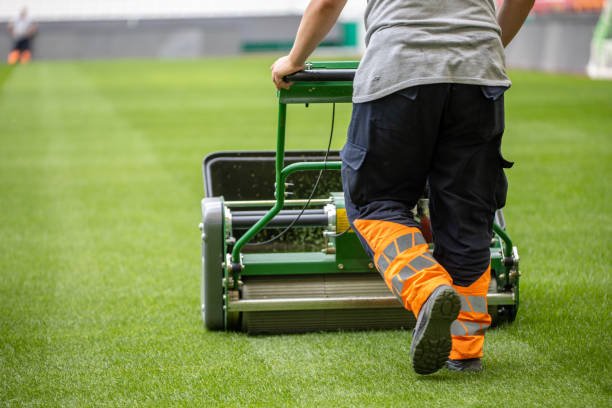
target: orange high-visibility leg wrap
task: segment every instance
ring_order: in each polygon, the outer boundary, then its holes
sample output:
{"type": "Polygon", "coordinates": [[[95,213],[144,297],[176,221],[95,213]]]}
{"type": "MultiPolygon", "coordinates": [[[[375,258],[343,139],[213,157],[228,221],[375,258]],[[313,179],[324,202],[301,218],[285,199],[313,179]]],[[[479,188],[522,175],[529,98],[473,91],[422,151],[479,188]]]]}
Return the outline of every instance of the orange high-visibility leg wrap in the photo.
{"type": "Polygon", "coordinates": [[[451,325],[452,343],[452,349],[449,358],[458,360],[460,359],[479,358],[483,356],[484,336],[484,331],[491,325],[491,318],[487,310],[487,302],[486,298],[490,281],[490,265],[480,278],[471,285],[467,287],[453,285],[453,287],[460,296],[461,300],[461,310],[457,320],[451,325]]]}
{"type": "Polygon", "coordinates": [[[388,221],[356,219],[354,223],[355,227],[367,242],[374,253],[374,261],[389,288],[398,298],[406,309],[411,310],[417,316],[423,304],[434,290],[441,285],[452,285],[452,280],[448,273],[433,257],[428,250],[428,245],[419,229],[388,221]]]}
{"type": "Polygon", "coordinates": [[[18,61],[20,56],[20,52],[17,50],[12,50],[8,55],[7,59],[7,63],[11,65],[16,64],[18,61]]]}
{"type": "Polygon", "coordinates": [[[31,52],[26,50],[22,52],[20,57],[19,59],[20,63],[24,64],[29,62],[31,59],[31,52]]]}

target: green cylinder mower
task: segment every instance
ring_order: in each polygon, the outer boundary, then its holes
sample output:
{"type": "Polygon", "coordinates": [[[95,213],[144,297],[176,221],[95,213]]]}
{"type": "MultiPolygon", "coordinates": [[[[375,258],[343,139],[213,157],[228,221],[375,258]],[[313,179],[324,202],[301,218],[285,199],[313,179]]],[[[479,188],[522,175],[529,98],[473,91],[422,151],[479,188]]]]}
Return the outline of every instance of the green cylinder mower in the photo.
{"type": "MultiPolygon", "coordinates": [[[[329,330],[355,330],[413,328],[415,317],[403,308],[387,287],[350,227],[346,215],[340,177],[340,160],[338,151],[285,151],[285,128],[288,105],[318,103],[350,103],[356,62],[309,63],[306,69],[287,78],[294,83],[290,90],[279,90],[278,121],[276,151],[210,153],[203,161],[205,197],[202,201],[202,317],[208,330],[237,330],[252,333],[288,333],[329,330]]],[[[487,298],[494,325],[515,320],[519,303],[519,254],[507,233],[502,209],[496,211],[491,251],[491,282],[487,298]]],[[[426,193],[414,210],[426,237],[430,236],[426,193]]]]}

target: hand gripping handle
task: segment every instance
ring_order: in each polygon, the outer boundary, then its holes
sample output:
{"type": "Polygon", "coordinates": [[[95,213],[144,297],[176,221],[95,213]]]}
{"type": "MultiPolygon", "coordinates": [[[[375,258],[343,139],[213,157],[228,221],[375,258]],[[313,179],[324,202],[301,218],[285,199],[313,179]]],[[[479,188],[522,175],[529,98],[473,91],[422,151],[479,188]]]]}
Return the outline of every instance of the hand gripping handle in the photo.
{"type": "Polygon", "coordinates": [[[309,70],[299,71],[295,73],[288,75],[282,79],[286,82],[316,82],[339,81],[353,81],[356,70],[354,69],[311,69],[309,70]]]}

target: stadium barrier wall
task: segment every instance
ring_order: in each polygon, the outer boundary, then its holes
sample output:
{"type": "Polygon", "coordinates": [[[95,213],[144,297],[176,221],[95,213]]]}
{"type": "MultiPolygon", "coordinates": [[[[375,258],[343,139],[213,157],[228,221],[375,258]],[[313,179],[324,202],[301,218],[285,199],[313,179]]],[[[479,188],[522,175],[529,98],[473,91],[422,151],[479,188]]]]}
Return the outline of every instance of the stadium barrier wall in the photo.
{"type": "MultiPolygon", "coordinates": [[[[198,58],[208,56],[238,55],[245,52],[262,51],[273,51],[280,52],[290,47],[300,19],[299,15],[261,17],[252,16],[217,18],[93,21],[67,21],[39,22],[39,33],[34,43],[34,57],[42,60],[65,59],[165,58],[198,58]]],[[[598,13],[566,14],[551,14],[530,16],[523,29],[507,50],[507,62],[510,67],[549,71],[584,72],[589,59],[591,38],[598,18],[598,13]]],[[[356,52],[357,23],[338,23],[326,39],[326,45],[349,47],[344,50],[349,53],[356,52]]],[[[9,35],[0,35],[0,54],[3,58],[8,54],[11,44],[9,35]]]]}
{"type": "Polygon", "coordinates": [[[585,73],[590,54],[592,36],[599,17],[599,13],[584,13],[576,14],[562,13],[560,14],[531,15],[517,36],[506,50],[506,57],[508,66],[515,68],[557,72],[585,73]]]}

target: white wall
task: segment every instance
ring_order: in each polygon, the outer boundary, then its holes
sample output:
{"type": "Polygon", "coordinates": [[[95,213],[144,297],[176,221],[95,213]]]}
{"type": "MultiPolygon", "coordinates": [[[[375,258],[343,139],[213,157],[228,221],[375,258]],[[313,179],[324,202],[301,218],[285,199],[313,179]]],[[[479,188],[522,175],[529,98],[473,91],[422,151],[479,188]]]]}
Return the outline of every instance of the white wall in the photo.
{"type": "MultiPolygon", "coordinates": [[[[276,15],[301,14],[309,0],[0,0],[0,20],[7,20],[16,16],[21,7],[27,6],[32,17],[39,20],[87,20],[163,18],[222,16],[255,15],[276,15]]],[[[360,19],[367,0],[349,0],[342,17],[351,20],[360,19]]]]}

